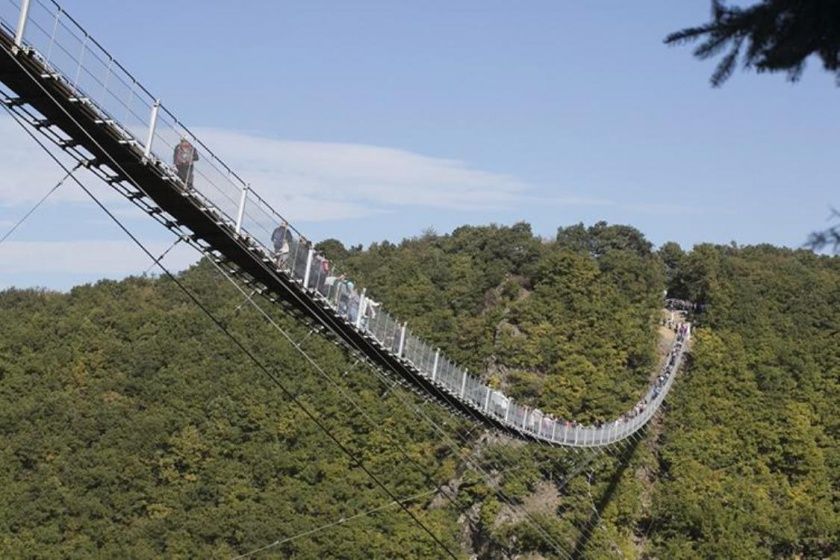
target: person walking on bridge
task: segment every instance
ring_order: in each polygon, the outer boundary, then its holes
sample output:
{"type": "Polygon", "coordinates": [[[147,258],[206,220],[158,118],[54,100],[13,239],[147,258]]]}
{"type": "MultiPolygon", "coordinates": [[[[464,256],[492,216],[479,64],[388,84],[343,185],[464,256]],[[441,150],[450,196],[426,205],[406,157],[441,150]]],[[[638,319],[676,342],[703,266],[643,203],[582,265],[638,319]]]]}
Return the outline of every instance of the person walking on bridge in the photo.
{"type": "Polygon", "coordinates": [[[285,220],[273,230],[271,239],[273,244],[275,260],[277,267],[281,268],[285,266],[290,252],[293,239],[289,224],[285,220]]]}
{"type": "Polygon", "coordinates": [[[175,147],[173,157],[178,176],[188,190],[193,188],[193,174],[194,162],[199,160],[198,152],[186,137],[182,137],[178,145],[175,147]]]}

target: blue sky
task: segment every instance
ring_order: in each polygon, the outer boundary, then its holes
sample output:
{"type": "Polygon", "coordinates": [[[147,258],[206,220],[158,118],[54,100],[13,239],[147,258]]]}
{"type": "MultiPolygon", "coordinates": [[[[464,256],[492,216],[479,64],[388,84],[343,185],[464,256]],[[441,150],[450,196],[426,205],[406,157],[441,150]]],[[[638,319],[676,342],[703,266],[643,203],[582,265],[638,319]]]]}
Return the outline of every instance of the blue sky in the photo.
{"type": "MultiPolygon", "coordinates": [[[[636,226],[656,244],[675,239],[687,248],[702,241],[801,245],[810,230],[824,226],[830,204],[840,205],[836,129],[840,115],[835,82],[814,62],[797,85],[782,76],[738,73],[720,90],[707,83],[715,62],[696,62],[688,48],[668,48],[661,43],[667,33],[708,19],[709,1],[504,2],[500,1],[362,2],[162,2],[122,3],[69,0],[61,4],[184,122],[203,132],[211,146],[261,192],[300,195],[284,212],[314,239],[336,237],[349,244],[417,235],[430,225],[442,233],[463,224],[530,222],[537,233],[551,237],[558,226],[602,220],[636,226]]],[[[143,256],[125,249],[125,238],[70,186],[29,220],[0,251],[0,287],[41,285],[62,290],[77,282],[144,271],[143,256]]],[[[0,167],[8,179],[0,188],[0,233],[61,176],[23,133],[0,119],[0,167]]],[[[110,199],[155,248],[166,248],[169,233],[110,199]]],[[[193,257],[186,252],[171,256],[177,269],[193,257]]]]}

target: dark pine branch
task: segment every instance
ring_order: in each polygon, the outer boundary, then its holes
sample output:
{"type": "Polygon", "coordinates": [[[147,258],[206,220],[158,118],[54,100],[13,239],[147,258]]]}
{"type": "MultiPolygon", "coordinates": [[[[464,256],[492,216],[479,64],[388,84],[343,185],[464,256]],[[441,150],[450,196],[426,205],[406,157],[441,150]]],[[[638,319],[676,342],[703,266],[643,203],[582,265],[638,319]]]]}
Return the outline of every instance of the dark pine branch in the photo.
{"type": "Polygon", "coordinates": [[[712,0],[712,20],[704,25],[686,28],[668,35],[665,44],[675,45],[702,41],[693,54],[700,59],[706,59],[727,51],[719,63],[711,78],[712,85],[718,87],[731,76],[739,61],[746,68],[754,69],[758,72],[785,72],[791,81],[797,81],[804,70],[807,58],[812,55],[820,59],[825,70],[835,74],[840,86],[840,0],[764,0],[747,8],[726,6],[723,0],[712,0]]]}

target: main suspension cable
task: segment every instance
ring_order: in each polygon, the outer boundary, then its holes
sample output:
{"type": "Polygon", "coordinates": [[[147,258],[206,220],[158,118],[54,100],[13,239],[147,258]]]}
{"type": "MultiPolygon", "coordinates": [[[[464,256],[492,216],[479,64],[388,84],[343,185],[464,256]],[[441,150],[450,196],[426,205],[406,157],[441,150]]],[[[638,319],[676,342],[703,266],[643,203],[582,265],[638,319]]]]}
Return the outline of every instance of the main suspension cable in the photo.
{"type": "MultiPolygon", "coordinates": [[[[568,551],[545,530],[530,513],[503,492],[493,480],[490,474],[478,463],[466,456],[461,458],[467,466],[484,476],[490,489],[505,503],[514,510],[522,511],[527,522],[532,525],[555,550],[560,555],[569,558],[568,551]]],[[[217,263],[210,259],[210,261],[225,279],[229,281],[259,312],[313,367],[342,393],[346,393],[301,346],[293,341],[290,335],[271,318],[266,311],[254,302],[227,272],[217,263]]],[[[412,410],[426,421],[448,441],[448,446],[458,457],[459,446],[432,418],[404,400],[403,405],[405,409],[412,410]]],[[[349,400],[368,422],[374,423],[373,419],[349,396],[349,400]]],[[[370,368],[384,384],[389,379],[375,367],[370,368]]],[[[416,465],[417,461],[400,448],[404,457],[416,465]]],[[[454,505],[454,498],[450,497],[446,491],[441,494],[454,505]]],[[[501,472],[507,471],[502,464],[501,472]]],[[[463,445],[468,443],[464,437],[463,445]]]]}

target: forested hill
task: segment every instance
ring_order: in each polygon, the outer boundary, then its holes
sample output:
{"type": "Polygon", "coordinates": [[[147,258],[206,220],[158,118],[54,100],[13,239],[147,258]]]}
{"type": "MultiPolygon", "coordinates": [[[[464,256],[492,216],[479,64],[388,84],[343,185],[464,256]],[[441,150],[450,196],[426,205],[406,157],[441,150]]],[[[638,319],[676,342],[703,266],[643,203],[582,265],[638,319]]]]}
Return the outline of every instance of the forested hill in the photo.
{"type": "MultiPolygon", "coordinates": [[[[492,435],[393,384],[276,307],[272,316],[322,367],[316,370],[205,261],[180,277],[318,416],[445,544],[466,558],[559,558],[558,547],[584,558],[822,558],[840,554],[840,419],[840,259],[770,247],[699,246],[687,253],[671,243],[656,251],[637,229],[601,224],[560,228],[554,240],[537,239],[528,225],[473,227],[360,249],[325,240],[320,248],[419,334],[504,391],[564,418],[592,421],[613,418],[638,400],[658,362],[658,327],[663,290],[704,304],[689,365],[674,386],[663,418],[652,425],[641,442],[616,455],[589,455],[508,441],[492,435]]],[[[66,294],[32,290],[0,291],[0,556],[4,558],[228,558],[276,543],[253,558],[441,558],[441,550],[396,506],[357,468],[168,280],[140,277],[79,287],[66,294]]]]}

